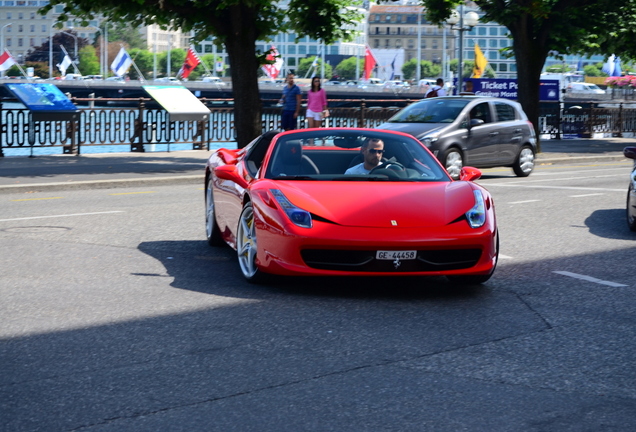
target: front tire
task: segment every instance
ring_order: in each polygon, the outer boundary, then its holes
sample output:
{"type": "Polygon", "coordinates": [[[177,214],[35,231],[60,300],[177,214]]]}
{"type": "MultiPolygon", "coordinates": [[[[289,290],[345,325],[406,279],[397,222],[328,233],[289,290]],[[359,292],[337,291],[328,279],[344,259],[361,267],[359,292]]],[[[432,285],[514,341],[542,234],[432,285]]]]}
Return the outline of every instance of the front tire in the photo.
{"type": "Polygon", "coordinates": [[[252,204],[249,201],[243,208],[239,220],[236,242],[237,250],[237,255],[240,268],[243,275],[248,282],[255,283],[263,282],[266,278],[266,274],[261,271],[257,265],[257,238],[256,229],[252,204]]]}
{"type": "Polygon", "coordinates": [[[463,156],[460,150],[454,147],[446,151],[442,160],[442,163],[450,176],[455,180],[459,180],[462,167],[463,169],[463,156]]]}
{"type": "Polygon", "coordinates": [[[535,154],[533,149],[529,145],[524,145],[521,149],[517,158],[515,162],[512,167],[515,174],[519,177],[526,177],[530,175],[534,168],[535,162],[535,154]]]}
{"type": "Polygon", "coordinates": [[[211,175],[207,183],[205,196],[206,214],[206,233],[207,241],[210,246],[220,246],[224,244],[221,233],[216,220],[214,206],[215,208],[213,196],[212,181],[211,175]]]}
{"type": "Polygon", "coordinates": [[[635,193],[631,185],[628,190],[626,206],[626,211],[627,223],[630,230],[636,232],[636,208],[633,208],[636,206],[636,202],[631,202],[631,196],[635,193]]]}

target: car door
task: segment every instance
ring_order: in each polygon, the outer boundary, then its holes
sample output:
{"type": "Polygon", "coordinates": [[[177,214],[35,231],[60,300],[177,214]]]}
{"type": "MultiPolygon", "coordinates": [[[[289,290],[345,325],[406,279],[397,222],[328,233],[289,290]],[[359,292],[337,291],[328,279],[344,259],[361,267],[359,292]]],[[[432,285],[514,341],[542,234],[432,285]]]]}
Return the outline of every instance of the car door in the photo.
{"type": "Polygon", "coordinates": [[[515,107],[508,103],[501,101],[493,102],[496,123],[499,131],[497,150],[498,162],[502,165],[512,164],[517,156],[519,152],[525,136],[529,131],[529,125],[522,119],[518,117],[515,107]]]}
{"type": "Polygon", "coordinates": [[[497,146],[499,142],[499,132],[497,124],[493,120],[490,103],[486,101],[475,104],[470,110],[469,115],[470,121],[476,120],[480,120],[484,123],[477,124],[470,127],[466,141],[465,156],[465,165],[480,167],[495,166],[498,160],[497,151],[497,146]]]}

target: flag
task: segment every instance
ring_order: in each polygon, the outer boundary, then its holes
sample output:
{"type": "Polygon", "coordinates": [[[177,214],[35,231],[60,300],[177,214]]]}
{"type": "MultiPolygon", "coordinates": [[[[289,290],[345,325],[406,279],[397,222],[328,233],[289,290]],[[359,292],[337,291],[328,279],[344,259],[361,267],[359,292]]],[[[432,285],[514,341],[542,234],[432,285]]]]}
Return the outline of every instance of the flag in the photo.
{"type": "Polygon", "coordinates": [[[395,76],[395,63],[397,58],[397,54],[396,54],[391,64],[391,73],[390,80],[393,80],[395,76]]]}
{"type": "Polygon", "coordinates": [[[612,75],[610,76],[616,76],[620,77],[622,74],[622,72],[620,64],[620,57],[616,57],[614,65],[614,70],[612,75]]]}
{"type": "Polygon", "coordinates": [[[111,65],[111,69],[116,75],[120,77],[124,75],[128,70],[132,64],[132,59],[123,47],[122,47],[111,65]]]}
{"type": "Polygon", "coordinates": [[[473,71],[472,77],[477,78],[481,78],[483,75],[488,62],[480,48],[476,43],[474,48],[475,54],[475,65],[473,71]]]}
{"type": "Polygon", "coordinates": [[[282,68],[284,62],[280,56],[275,46],[272,46],[269,53],[267,54],[266,59],[270,63],[262,65],[262,69],[265,73],[270,79],[276,79],[278,76],[282,68]]]}
{"type": "Polygon", "coordinates": [[[12,66],[17,63],[16,62],[11,55],[6,49],[1,56],[0,54],[0,72],[3,72],[7,70],[12,66]]]}
{"type": "Polygon", "coordinates": [[[181,68],[177,73],[177,77],[180,77],[184,79],[188,77],[193,70],[197,67],[201,60],[196,53],[192,45],[188,50],[183,64],[181,68]]]}
{"type": "Polygon", "coordinates": [[[72,65],[72,61],[70,57],[66,54],[65,54],[63,59],[62,62],[56,65],[60,71],[62,76],[66,75],[66,71],[69,66],[72,65]]]}
{"type": "Polygon", "coordinates": [[[371,77],[371,73],[372,73],[376,65],[376,60],[371,51],[368,45],[365,49],[364,70],[364,79],[367,80],[371,77]]]}
{"type": "Polygon", "coordinates": [[[614,71],[615,65],[614,61],[615,57],[613,53],[608,59],[606,63],[604,64],[602,68],[602,72],[606,73],[609,76],[614,76],[614,71]]]}

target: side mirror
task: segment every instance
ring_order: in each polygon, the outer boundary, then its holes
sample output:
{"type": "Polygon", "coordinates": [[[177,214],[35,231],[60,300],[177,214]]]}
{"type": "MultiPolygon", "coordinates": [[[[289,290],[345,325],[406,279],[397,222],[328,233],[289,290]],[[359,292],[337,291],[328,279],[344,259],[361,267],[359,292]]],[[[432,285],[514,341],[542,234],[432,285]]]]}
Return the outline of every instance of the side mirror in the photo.
{"type": "Polygon", "coordinates": [[[462,167],[459,178],[461,181],[473,181],[478,179],[482,176],[482,172],[478,169],[473,167],[465,166],[467,167],[462,167]]]}
{"type": "Polygon", "coordinates": [[[248,185],[247,181],[243,177],[239,175],[236,165],[225,165],[214,168],[214,173],[216,177],[224,180],[228,180],[233,182],[245,189],[248,185]]]}
{"type": "Polygon", "coordinates": [[[625,157],[636,160],[636,147],[626,147],[623,152],[625,157]]]}
{"type": "Polygon", "coordinates": [[[470,126],[471,128],[479,125],[484,124],[484,121],[480,119],[471,119],[470,122],[470,126]]]}

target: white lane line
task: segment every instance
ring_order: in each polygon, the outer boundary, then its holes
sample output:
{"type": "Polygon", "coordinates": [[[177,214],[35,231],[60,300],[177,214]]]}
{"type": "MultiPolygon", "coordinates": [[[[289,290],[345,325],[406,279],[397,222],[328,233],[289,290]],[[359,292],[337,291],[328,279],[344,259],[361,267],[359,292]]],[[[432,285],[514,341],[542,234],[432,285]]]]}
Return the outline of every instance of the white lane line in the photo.
{"type": "Polygon", "coordinates": [[[509,202],[509,204],[522,204],[527,203],[538,202],[542,200],[523,200],[525,201],[521,201],[509,202]]]}
{"type": "Polygon", "coordinates": [[[594,196],[598,196],[605,195],[602,193],[591,193],[591,194],[573,195],[569,196],[572,198],[587,197],[594,196]]]}
{"type": "Polygon", "coordinates": [[[626,287],[629,285],[626,285],[614,282],[601,280],[590,276],[573,273],[565,271],[552,271],[554,273],[586,281],[603,285],[606,285],[612,287],[626,287]]]}
{"type": "Polygon", "coordinates": [[[619,192],[623,193],[627,190],[625,188],[619,189],[600,188],[588,187],[578,187],[556,186],[535,185],[531,184],[526,185],[517,183],[513,184],[486,183],[485,183],[482,185],[487,188],[494,186],[522,188],[552,189],[567,190],[599,191],[604,192],[619,192]]]}
{"type": "Polygon", "coordinates": [[[502,254],[499,254],[499,258],[502,259],[513,259],[513,257],[502,254]]]}
{"type": "Polygon", "coordinates": [[[120,213],[124,213],[124,211],[108,211],[106,212],[102,212],[84,213],[74,214],[56,215],[44,216],[28,217],[8,219],[0,219],[0,222],[15,221],[27,220],[40,219],[49,218],[68,217],[83,216],[94,215],[107,214],[120,213]]]}

